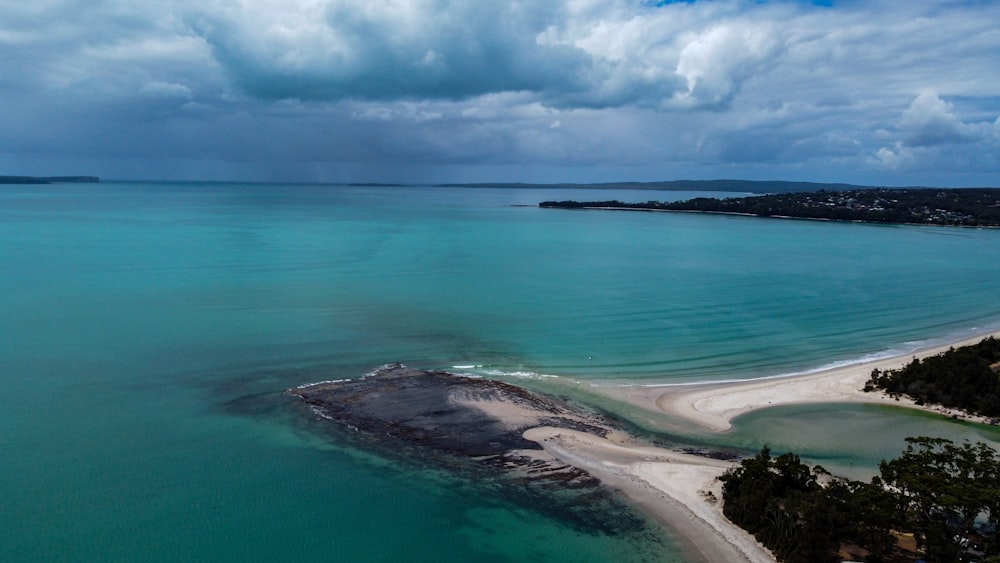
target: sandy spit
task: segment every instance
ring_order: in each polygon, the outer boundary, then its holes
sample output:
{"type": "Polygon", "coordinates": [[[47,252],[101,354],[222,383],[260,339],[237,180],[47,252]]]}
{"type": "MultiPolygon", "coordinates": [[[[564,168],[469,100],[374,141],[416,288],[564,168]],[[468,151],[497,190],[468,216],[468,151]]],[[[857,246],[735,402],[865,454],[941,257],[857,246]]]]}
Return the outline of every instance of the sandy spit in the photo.
{"type": "Polygon", "coordinates": [[[915,408],[979,422],[988,422],[983,418],[936,406],[918,406],[911,399],[891,397],[882,392],[863,392],[864,387],[874,369],[895,369],[905,366],[914,358],[921,359],[941,353],[952,347],[959,347],[977,343],[987,336],[1000,337],[1000,331],[922,349],[916,352],[834,368],[802,376],[765,378],[736,382],[681,385],[614,387],[599,387],[594,390],[631,404],[654,411],[660,411],[695,424],[700,428],[722,432],[731,428],[731,421],[738,416],[759,409],[783,405],[814,403],[878,403],[915,408]]]}
{"type": "Polygon", "coordinates": [[[771,553],[749,534],[733,524],[721,512],[721,484],[717,479],[733,463],[703,457],[676,453],[665,449],[601,438],[595,435],[564,429],[539,427],[527,430],[523,436],[542,445],[546,452],[563,462],[583,469],[627,495],[630,499],[676,534],[685,552],[700,561],[767,563],[775,561],[771,553]]]}
{"type": "MultiPolygon", "coordinates": [[[[609,436],[607,440],[594,435],[563,429],[540,427],[527,430],[523,437],[541,444],[549,455],[585,470],[626,494],[641,507],[679,535],[687,552],[704,561],[774,562],[774,556],[749,534],[730,522],[722,512],[720,475],[736,463],[679,453],[637,443],[624,436],[609,436]]],[[[910,399],[889,397],[884,393],[862,391],[873,369],[894,369],[904,366],[914,358],[925,358],[956,347],[977,343],[988,335],[980,335],[920,350],[913,353],[834,368],[802,376],[766,378],[738,382],[656,386],[602,387],[595,389],[612,397],[650,410],[663,412],[693,424],[704,430],[727,431],[735,417],[757,409],[789,404],[852,402],[880,403],[931,410],[944,415],[976,420],[978,418],[938,407],[918,406],[910,399]]],[[[990,335],[1000,338],[999,330],[990,335]]]]}

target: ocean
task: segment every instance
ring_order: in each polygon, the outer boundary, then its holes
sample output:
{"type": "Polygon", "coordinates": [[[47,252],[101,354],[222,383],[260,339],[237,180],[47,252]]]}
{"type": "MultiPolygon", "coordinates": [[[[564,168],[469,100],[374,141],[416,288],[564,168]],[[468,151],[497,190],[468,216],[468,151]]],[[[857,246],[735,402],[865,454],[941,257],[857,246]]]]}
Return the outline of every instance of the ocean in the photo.
{"type": "MultiPolygon", "coordinates": [[[[553,199],[647,201],[734,194],[578,189],[519,189],[203,183],[110,182],[0,188],[0,377],[5,393],[0,440],[0,559],[7,561],[684,561],[683,548],[668,536],[593,534],[446,471],[389,461],[335,442],[313,428],[284,390],[308,382],[357,377],[389,361],[487,376],[546,390],[610,384],[678,383],[800,373],[828,365],[899,353],[1000,327],[1000,230],[874,225],[683,214],[538,209],[537,202],[553,199]]],[[[764,444],[795,451],[826,466],[863,473],[903,449],[902,437],[916,433],[999,441],[997,430],[884,407],[827,406],[768,409],[738,419],[732,432],[716,436],[665,434],[664,440],[752,451],[764,444]]],[[[600,404],[631,418],[644,416],[619,405],[600,404]]]]}

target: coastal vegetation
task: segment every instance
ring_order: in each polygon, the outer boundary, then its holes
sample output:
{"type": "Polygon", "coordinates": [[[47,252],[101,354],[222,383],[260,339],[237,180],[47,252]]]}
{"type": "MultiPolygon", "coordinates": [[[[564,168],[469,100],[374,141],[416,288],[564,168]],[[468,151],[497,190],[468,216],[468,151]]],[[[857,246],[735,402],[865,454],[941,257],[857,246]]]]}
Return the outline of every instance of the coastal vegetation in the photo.
{"type": "Polygon", "coordinates": [[[911,396],[919,404],[939,404],[946,407],[960,409],[973,414],[994,418],[1000,417],[1000,340],[993,337],[987,337],[977,344],[951,349],[923,360],[916,358],[900,369],[888,370],[874,369],[864,391],[884,390],[891,394],[911,396]]]}
{"type": "Polygon", "coordinates": [[[859,560],[874,562],[933,561],[939,563],[965,561],[1000,562],[1000,539],[997,528],[1000,511],[1000,453],[981,443],[956,444],[943,438],[907,438],[907,446],[901,457],[880,463],[880,474],[865,482],[832,477],[820,465],[810,468],[791,452],[775,457],[767,447],[723,475],[724,514],[770,549],[779,561],[793,563],[859,560]]]}
{"type": "Polygon", "coordinates": [[[751,215],[756,216],[904,224],[921,224],[1000,227],[1000,188],[967,188],[945,189],[913,188],[869,188],[840,191],[828,191],[780,193],[746,197],[722,198],[701,198],[672,202],[649,201],[641,203],[627,203],[614,200],[585,202],[571,201],[548,201],[538,204],[544,208],[585,209],[607,209],[698,212],[751,215]]]}

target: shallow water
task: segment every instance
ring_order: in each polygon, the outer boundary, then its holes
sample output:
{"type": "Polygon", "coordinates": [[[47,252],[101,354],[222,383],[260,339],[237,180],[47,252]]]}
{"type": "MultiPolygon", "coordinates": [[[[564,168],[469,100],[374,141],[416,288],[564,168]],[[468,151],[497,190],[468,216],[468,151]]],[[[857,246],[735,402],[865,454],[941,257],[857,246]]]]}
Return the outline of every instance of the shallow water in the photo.
{"type": "Polygon", "coordinates": [[[964,441],[984,442],[1000,450],[1000,428],[949,419],[936,414],[906,408],[878,405],[842,404],[838,405],[807,405],[780,407],[749,413],[734,420],[733,429],[722,441],[726,444],[758,449],[767,443],[777,451],[792,451],[838,475],[865,480],[878,473],[878,462],[898,457],[906,447],[905,438],[913,436],[932,436],[944,438],[960,443],[964,441]]]}
{"type": "MultiPolygon", "coordinates": [[[[529,206],[546,199],[673,199],[693,196],[681,193],[435,188],[365,188],[295,185],[107,183],[98,185],[4,186],[0,189],[0,375],[5,389],[0,476],[4,560],[330,559],[487,560],[592,561],[683,557],[675,549],[640,538],[583,537],[571,528],[440,475],[383,462],[331,444],[304,425],[282,390],[310,381],[356,377],[390,360],[424,368],[451,368],[537,384],[545,374],[565,379],[623,382],[713,380],[809,370],[821,364],[910,349],[1000,323],[1000,231],[859,225],[676,214],[543,210],[529,206]]],[[[813,455],[867,464],[896,435],[864,433],[865,443],[793,431],[823,424],[831,410],[815,412],[763,411],[738,422],[736,432],[717,441],[750,450],[763,441],[800,446],[813,455]]],[[[900,421],[899,414],[863,410],[837,417],[900,421]]]]}

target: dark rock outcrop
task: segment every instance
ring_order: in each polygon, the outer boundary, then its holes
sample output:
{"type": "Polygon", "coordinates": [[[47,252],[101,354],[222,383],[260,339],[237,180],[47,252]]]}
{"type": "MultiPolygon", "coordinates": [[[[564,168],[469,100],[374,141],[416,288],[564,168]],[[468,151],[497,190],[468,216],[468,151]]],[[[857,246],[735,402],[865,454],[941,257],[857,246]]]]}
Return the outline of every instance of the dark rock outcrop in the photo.
{"type": "Polygon", "coordinates": [[[383,456],[423,466],[446,469],[511,502],[542,512],[589,532],[612,534],[648,531],[645,520],[613,491],[600,486],[600,481],[582,469],[567,465],[546,454],[538,444],[522,437],[525,430],[541,426],[573,429],[604,437],[616,428],[614,421],[554,397],[533,393],[517,386],[486,379],[466,377],[440,371],[422,371],[391,363],[361,378],[308,384],[287,391],[298,398],[334,438],[383,456]]]}

